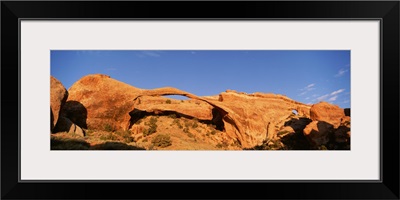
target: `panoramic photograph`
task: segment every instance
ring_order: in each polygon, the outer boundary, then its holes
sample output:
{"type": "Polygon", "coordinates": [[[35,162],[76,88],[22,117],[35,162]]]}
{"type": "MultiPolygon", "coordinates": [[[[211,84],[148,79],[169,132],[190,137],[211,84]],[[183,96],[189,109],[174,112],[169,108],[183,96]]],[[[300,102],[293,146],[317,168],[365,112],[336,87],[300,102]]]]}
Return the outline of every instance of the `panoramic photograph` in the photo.
{"type": "Polygon", "coordinates": [[[350,114],[351,106],[350,75],[350,50],[50,50],[50,107],[51,113],[50,150],[152,150],[159,151],[188,150],[218,151],[261,150],[351,150],[350,114]]]}

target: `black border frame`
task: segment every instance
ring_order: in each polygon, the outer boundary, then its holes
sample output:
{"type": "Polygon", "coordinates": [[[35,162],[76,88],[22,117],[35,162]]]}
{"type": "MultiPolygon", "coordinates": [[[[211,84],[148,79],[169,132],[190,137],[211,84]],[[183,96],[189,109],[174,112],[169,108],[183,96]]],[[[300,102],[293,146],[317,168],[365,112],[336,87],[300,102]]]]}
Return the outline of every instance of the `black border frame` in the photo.
{"type": "Polygon", "coordinates": [[[102,1],[88,1],[84,2],[72,1],[1,1],[1,103],[2,107],[1,130],[1,199],[77,199],[90,198],[99,199],[110,198],[114,199],[125,198],[208,198],[247,199],[251,198],[274,199],[295,199],[300,198],[315,199],[351,199],[355,198],[370,199],[399,199],[399,13],[400,3],[396,1],[354,1],[350,2],[338,1],[255,1],[251,2],[229,1],[212,2],[208,1],[198,2],[183,1],[159,2],[120,1],[116,2],[102,1]],[[271,19],[309,19],[314,20],[325,19],[345,20],[352,19],[379,19],[381,23],[381,104],[381,144],[382,148],[381,165],[382,181],[333,182],[285,181],[272,182],[260,181],[180,181],[108,182],[85,181],[81,182],[76,181],[44,182],[19,182],[19,140],[15,127],[9,124],[16,124],[20,133],[19,118],[20,109],[19,40],[19,23],[21,19],[146,19],[176,19],[182,20],[189,19],[194,20],[241,19],[248,20],[271,19]],[[9,84],[17,81],[11,74],[18,75],[18,84],[9,84]],[[264,188],[261,192],[255,189],[258,185],[264,188]],[[158,192],[151,192],[143,193],[147,188],[158,192]],[[227,187],[230,191],[224,191],[221,186],[227,187]],[[131,188],[136,188],[132,193],[131,188]]]}

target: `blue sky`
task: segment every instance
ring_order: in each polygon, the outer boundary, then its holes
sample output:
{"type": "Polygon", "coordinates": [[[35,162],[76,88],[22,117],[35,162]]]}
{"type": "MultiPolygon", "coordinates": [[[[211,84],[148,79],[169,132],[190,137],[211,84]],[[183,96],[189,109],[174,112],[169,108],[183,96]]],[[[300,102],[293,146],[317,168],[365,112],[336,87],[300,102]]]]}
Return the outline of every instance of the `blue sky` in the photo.
{"type": "Polygon", "coordinates": [[[228,89],[249,93],[259,92],[281,94],[300,102],[312,104],[325,101],[338,105],[343,108],[350,108],[350,50],[317,50],[313,51],[305,50],[179,50],[152,51],[121,50],[51,50],[51,75],[60,80],[67,89],[75,82],[84,76],[97,73],[109,75],[113,78],[139,88],[150,89],[169,86],[178,88],[200,96],[215,95],[228,89]]]}

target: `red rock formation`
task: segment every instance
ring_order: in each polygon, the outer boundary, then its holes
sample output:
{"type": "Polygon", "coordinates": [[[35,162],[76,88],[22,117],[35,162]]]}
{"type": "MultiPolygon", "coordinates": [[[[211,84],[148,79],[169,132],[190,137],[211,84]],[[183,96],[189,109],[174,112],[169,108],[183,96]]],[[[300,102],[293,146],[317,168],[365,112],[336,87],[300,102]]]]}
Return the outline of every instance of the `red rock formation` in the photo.
{"type": "Polygon", "coordinates": [[[152,90],[147,90],[139,89],[104,75],[90,75],[84,77],[75,83],[69,90],[69,95],[68,100],[63,109],[65,116],[78,125],[85,128],[96,129],[104,129],[105,124],[111,126],[115,129],[128,129],[131,124],[131,117],[130,113],[134,111],[158,114],[173,112],[202,120],[211,120],[215,123],[220,123],[224,131],[226,139],[232,143],[239,142],[243,148],[250,148],[260,144],[264,141],[276,137],[276,127],[282,127],[287,119],[292,114],[292,110],[297,110],[300,115],[307,117],[310,112],[310,106],[300,103],[281,95],[257,93],[252,94],[238,93],[234,91],[223,92],[216,97],[200,97],[190,93],[174,88],[160,88],[152,90]],[[177,100],[171,100],[167,103],[165,95],[182,95],[194,100],[182,102],[177,100]]]}
{"type": "Polygon", "coordinates": [[[131,117],[129,113],[137,109],[144,112],[159,114],[166,112],[173,112],[202,120],[212,120],[212,107],[207,103],[198,103],[191,101],[181,101],[160,97],[160,95],[148,95],[138,98],[143,92],[150,91],[136,88],[132,86],[111,78],[105,75],[96,74],[86,76],[74,83],[69,90],[69,97],[62,111],[63,115],[81,127],[92,129],[104,129],[106,124],[114,129],[128,129],[130,124],[131,117]],[[172,103],[166,103],[168,99],[172,103]]]}
{"type": "Polygon", "coordinates": [[[308,106],[279,95],[269,94],[263,95],[259,93],[254,95],[239,94],[233,91],[224,92],[219,95],[218,101],[207,98],[202,98],[184,91],[173,88],[158,88],[160,89],[148,90],[143,90],[135,99],[144,96],[176,95],[180,95],[206,102],[217,109],[222,118],[226,135],[232,142],[237,141],[241,144],[242,147],[247,148],[260,144],[268,138],[274,138],[276,135],[274,129],[268,127],[282,126],[289,115],[293,114],[292,111],[301,108],[304,112],[308,106]]]}
{"type": "MultiPolygon", "coordinates": [[[[283,95],[257,93],[249,94],[228,90],[216,96],[201,97],[178,89],[169,87],[150,90],[139,89],[104,75],[97,74],[83,77],[70,88],[68,98],[59,115],[73,121],[70,123],[66,120],[69,132],[79,126],[83,128],[96,129],[103,129],[107,126],[115,129],[131,129],[132,134],[138,134],[144,130],[142,126],[131,126],[134,122],[133,118],[138,114],[139,118],[143,115],[175,114],[189,118],[193,118],[214,123],[219,130],[223,131],[220,136],[228,145],[239,143],[242,148],[251,148],[264,142],[276,139],[278,130],[282,131],[287,129],[290,133],[303,131],[304,134],[313,145],[326,144],[329,140],[329,135],[334,133],[336,127],[347,126],[343,122],[347,120],[344,115],[344,110],[334,105],[324,102],[319,103],[312,106],[295,101],[283,95]],[[192,99],[183,101],[166,98],[165,95],[179,95],[192,99]],[[292,110],[297,110],[296,120],[289,125],[287,121],[293,118],[292,110]],[[310,125],[308,117],[314,120],[310,125]]],[[[344,128],[336,129],[339,140],[343,138],[344,128]]],[[[54,113],[52,105],[50,110],[54,113]]],[[[350,131],[344,133],[349,135],[350,131]]]]}
{"type": "Polygon", "coordinates": [[[335,129],[336,128],[340,125],[341,121],[341,119],[345,116],[344,109],[341,109],[339,106],[335,105],[325,102],[321,102],[316,104],[315,104],[311,107],[310,112],[310,118],[314,121],[323,121],[333,125],[335,129]]]}
{"type": "Polygon", "coordinates": [[[196,118],[200,120],[212,120],[213,117],[212,112],[213,107],[209,104],[201,101],[182,101],[157,97],[149,96],[142,96],[136,101],[135,108],[139,110],[151,113],[159,114],[171,112],[185,116],[196,118]],[[170,103],[165,103],[168,101],[170,103]]]}
{"type": "Polygon", "coordinates": [[[133,109],[133,99],[136,93],[140,92],[140,89],[111,78],[109,76],[98,74],[93,75],[89,75],[82,78],[73,84],[68,90],[69,94],[66,105],[63,108],[63,113],[76,124],[84,128],[95,129],[103,129],[107,126],[117,129],[125,127],[130,118],[129,114],[133,109]]]}
{"type": "Polygon", "coordinates": [[[51,130],[52,132],[58,120],[61,108],[64,104],[68,96],[68,92],[67,91],[60,81],[55,78],[52,76],[50,76],[50,96],[51,124],[51,130]]]}

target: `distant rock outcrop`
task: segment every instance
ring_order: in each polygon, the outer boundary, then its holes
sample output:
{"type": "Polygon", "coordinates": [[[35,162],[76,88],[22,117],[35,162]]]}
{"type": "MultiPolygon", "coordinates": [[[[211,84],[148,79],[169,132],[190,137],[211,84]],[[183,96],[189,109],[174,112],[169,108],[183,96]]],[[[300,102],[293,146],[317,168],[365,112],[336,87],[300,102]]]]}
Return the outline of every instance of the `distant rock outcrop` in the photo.
{"type": "Polygon", "coordinates": [[[323,121],[328,123],[334,126],[334,128],[338,128],[341,122],[341,119],[345,116],[344,109],[340,108],[339,106],[335,105],[325,102],[321,102],[311,106],[310,113],[310,118],[314,121],[323,121]]]}
{"type": "Polygon", "coordinates": [[[50,76],[50,102],[51,126],[51,130],[52,132],[58,120],[61,108],[64,104],[65,103],[68,96],[68,92],[67,91],[60,81],[55,78],[52,76],[50,76]]]}

